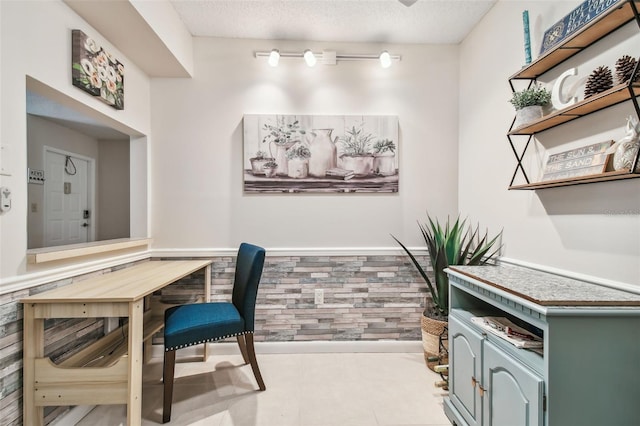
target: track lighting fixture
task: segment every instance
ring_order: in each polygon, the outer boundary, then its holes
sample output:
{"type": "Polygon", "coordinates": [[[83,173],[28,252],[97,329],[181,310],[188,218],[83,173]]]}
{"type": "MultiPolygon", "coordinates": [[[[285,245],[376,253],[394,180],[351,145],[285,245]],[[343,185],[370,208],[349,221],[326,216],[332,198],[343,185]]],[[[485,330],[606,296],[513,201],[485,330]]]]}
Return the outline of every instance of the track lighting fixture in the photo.
{"type": "Polygon", "coordinates": [[[303,58],[309,67],[313,67],[319,62],[324,65],[336,65],[338,61],[357,61],[372,60],[379,61],[382,68],[389,68],[393,63],[401,60],[400,55],[391,55],[388,51],[384,50],[379,54],[340,54],[333,51],[324,51],[321,53],[314,53],[311,49],[307,49],[302,52],[280,52],[277,48],[270,51],[259,51],[255,52],[255,58],[267,58],[269,65],[274,67],[278,65],[280,58],[303,58]]]}

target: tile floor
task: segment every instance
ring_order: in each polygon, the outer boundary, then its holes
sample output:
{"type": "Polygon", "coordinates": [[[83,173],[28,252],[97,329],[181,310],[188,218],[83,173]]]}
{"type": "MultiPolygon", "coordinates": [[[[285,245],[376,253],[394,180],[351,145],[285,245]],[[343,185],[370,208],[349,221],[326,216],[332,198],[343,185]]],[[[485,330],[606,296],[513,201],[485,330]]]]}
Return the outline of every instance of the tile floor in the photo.
{"type": "MultiPolygon", "coordinates": [[[[440,377],[426,368],[422,353],[325,353],[321,354],[258,354],[258,360],[267,389],[264,393],[258,391],[250,366],[234,367],[243,363],[240,355],[210,357],[207,362],[177,362],[171,425],[248,426],[451,426],[442,410],[442,398],[447,392],[433,386],[440,377]]],[[[162,359],[155,358],[145,367],[144,378],[142,425],[153,425],[161,423],[162,387],[162,359]]],[[[84,426],[113,426],[126,424],[126,410],[124,406],[99,406],[77,424],[84,426]]]]}

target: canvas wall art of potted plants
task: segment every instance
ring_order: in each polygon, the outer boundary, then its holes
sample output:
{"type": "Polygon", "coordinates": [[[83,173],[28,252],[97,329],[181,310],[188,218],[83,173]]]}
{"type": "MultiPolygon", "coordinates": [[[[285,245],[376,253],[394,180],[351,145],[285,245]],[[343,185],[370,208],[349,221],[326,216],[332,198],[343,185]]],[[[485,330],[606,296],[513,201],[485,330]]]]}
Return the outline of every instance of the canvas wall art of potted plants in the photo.
{"type": "Polygon", "coordinates": [[[542,108],[548,105],[551,99],[551,93],[539,84],[535,84],[525,90],[513,92],[512,97],[509,101],[516,110],[516,117],[513,126],[514,129],[527,125],[543,117],[544,113],[542,108]]]}
{"type": "Polygon", "coordinates": [[[479,225],[471,226],[466,219],[462,219],[458,216],[453,223],[448,216],[442,225],[438,219],[432,219],[427,213],[427,222],[418,224],[420,231],[428,252],[428,265],[423,265],[417,257],[396,237],[391,235],[408,256],[422,278],[427,285],[428,291],[421,323],[424,354],[428,367],[432,369],[439,364],[447,364],[448,348],[445,334],[447,327],[449,308],[449,282],[448,277],[444,270],[451,265],[485,265],[493,262],[501,249],[500,243],[502,232],[491,238],[486,230],[482,235],[479,225]]]}
{"type": "Polygon", "coordinates": [[[303,191],[318,188],[325,192],[337,186],[336,192],[344,191],[344,186],[349,185],[348,191],[376,192],[378,188],[372,178],[386,178],[379,186],[386,185],[385,192],[397,192],[398,173],[397,144],[398,133],[397,116],[346,116],[284,115],[245,115],[243,123],[245,152],[256,153],[246,160],[251,167],[244,169],[250,173],[245,176],[245,191],[263,188],[276,192],[280,181],[284,191],[303,191]],[[299,182],[294,188],[287,179],[295,179],[299,182]],[[270,179],[262,184],[261,179],[270,179]],[[364,182],[360,188],[358,181],[364,182]],[[264,166],[270,162],[270,168],[264,166]]]}

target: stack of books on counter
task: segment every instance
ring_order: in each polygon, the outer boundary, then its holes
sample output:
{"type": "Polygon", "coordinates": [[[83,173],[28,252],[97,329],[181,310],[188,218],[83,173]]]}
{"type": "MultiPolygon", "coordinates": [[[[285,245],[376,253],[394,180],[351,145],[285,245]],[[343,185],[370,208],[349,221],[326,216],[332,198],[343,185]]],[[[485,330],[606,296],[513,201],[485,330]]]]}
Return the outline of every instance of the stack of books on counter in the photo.
{"type": "Polygon", "coordinates": [[[530,349],[540,353],[543,346],[543,339],[535,334],[515,324],[507,318],[503,317],[498,317],[487,316],[483,317],[472,317],[471,321],[479,326],[483,329],[503,339],[519,348],[530,349]]]}
{"type": "Polygon", "coordinates": [[[329,177],[341,179],[345,180],[345,181],[350,179],[354,177],[355,175],[353,170],[349,170],[340,168],[331,168],[333,169],[328,169],[326,172],[326,176],[329,177]]]}

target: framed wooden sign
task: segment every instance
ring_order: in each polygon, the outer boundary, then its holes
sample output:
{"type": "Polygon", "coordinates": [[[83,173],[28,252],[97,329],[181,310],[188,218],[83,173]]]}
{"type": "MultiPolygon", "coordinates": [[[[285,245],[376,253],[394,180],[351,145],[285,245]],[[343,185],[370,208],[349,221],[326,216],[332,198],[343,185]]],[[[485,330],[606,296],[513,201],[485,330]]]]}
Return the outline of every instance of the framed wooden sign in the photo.
{"type": "Polygon", "coordinates": [[[550,155],[547,160],[541,181],[546,181],[599,174],[603,173],[606,168],[609,155],[605,153],[614,141],[606,141],[550,155]]]}
{"type": "Polygon", "coordinates": [[[614,6],[625,2],[622,0],[586,0],[563,18],[545,31],[541,45],[540,56],[551,49],[597,17],[614,6]]]}

